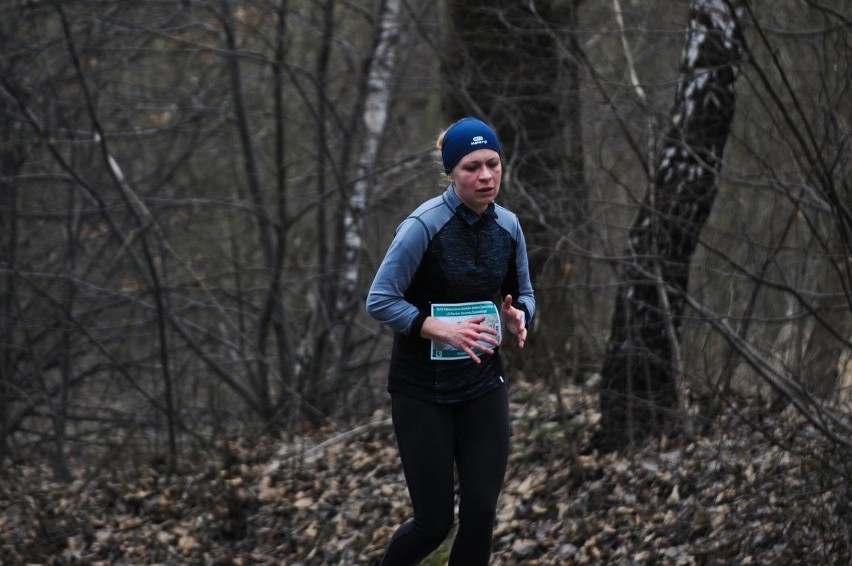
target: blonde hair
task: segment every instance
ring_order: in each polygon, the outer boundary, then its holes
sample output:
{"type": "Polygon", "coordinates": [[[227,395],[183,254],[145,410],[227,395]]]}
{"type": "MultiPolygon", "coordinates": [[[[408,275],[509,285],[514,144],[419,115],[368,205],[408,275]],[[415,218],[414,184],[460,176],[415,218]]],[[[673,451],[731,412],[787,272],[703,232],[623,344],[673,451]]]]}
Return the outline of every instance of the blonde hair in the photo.
{"type": "Polygon", "coordinates": [[[443,148],[444,140],[446,134],[449,129],[450,128],[446,128],[441,131],[438,136],[436,140],[436,145],[437,149],[441,150],[443,148]]]}
{"type": "MultiPolygon", "coordinates": [[[[441,131],[438,135],[435,143],[436,147],[439,151],[443,149],[445,135],[449,129],[449,126],[441,131]]],[[[440,178],[442,182],[447,180],[452,181],[452,176],[451,172],[445,172],[443,168],[443,164],[440,160],[437,164],[441,167],[441,176],[440,178]]]]}

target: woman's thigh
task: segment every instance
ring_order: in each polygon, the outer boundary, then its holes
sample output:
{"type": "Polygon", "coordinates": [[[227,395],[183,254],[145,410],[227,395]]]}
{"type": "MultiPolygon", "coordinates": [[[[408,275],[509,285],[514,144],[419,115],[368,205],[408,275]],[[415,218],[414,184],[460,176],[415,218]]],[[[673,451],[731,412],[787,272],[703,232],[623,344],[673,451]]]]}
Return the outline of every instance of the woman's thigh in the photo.
{"type": "Polygon", "coordinates": [[[509,450],[509,434],[508,399],[506,387],[503,386],[465,404],[460,410],[456,424],[457,430],[456,458],[459,474],[460,491],[462,499],[475,506],[483,506],[487,509],[495,505],[504,481],[509,450]]]}
{"type": "Polygon", "coordinates": [[[403,469],[416,520],[423,522],[452,521],[454,498],[454,452],[455,418],[452,406],[420,400],[395,392],[392,396],[392,417],[403,469]]]}

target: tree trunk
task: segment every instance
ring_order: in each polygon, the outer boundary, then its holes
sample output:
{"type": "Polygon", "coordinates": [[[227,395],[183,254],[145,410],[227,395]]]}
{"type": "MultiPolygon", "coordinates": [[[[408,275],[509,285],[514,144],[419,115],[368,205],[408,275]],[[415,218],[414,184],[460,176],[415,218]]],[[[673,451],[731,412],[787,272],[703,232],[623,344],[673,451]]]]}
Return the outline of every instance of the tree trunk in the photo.
{"type": "Polygon", "coordinates": [[[362,309],[361,280],[365,262],[364,253],[364,232],[369,200],[382,141],[392,109],[393,73],[399,44],[401,0],[384,0],[380,11],[374,48],[367,64],[363,106],[360,110],[364,133],[364,139],[351,188],[344,196],[346,200],[343,222],[343,233],[341,238],[343,267],[336,307],[332,342],[336,348],[334,364],[330,364],[326,371],[334,374],[327,377],[331,389],[338,389],[335,381],[346,374],[347,367],[359,363],[350,353],[359,350],[350,346],[354,318],[362,309]]]}
{"type": "MultiPolygon", "coordinates": [[[[552,29],[561,29],[574,15],[578,1],[572,0],[567,11],[551,0],[532,5],[505,0],[495,2],[487,0],[466,1],[450,0],[448,4],[448,55],[443,62],[443,73],[448,84],[444,100],[445,112],[452,121],[472,113],[494,125],[501,140],[505,167],[511,171],[511,180],[503,187],[506,197],[521,215],[529,249],[531,270],[534,277],[541,273],[561,231],[553,229],[575,215],[572,211],[573,199],[566,198],[568,182],[582,172],[569,172],[566,166],[565,147],[567,103],[563,87],[571,77],[571,65],[563,60],[562,45],[552,29]]],[[[572,137],[570,142],[575,143],[581,137],[572,137]]]]}
{"type": "Polygon", "coordinates": [[[724,3],[718,0],[694,0],[691,6],[690,19],[671,124],[657,161],[654,179],[640,212],[629,232],[626,261],[619,275],[620,282],[602,374],[600,448],[609,449],[676,430],[680,372],[679,362],[679,332],[689,274],[690,260],[715,198],[722,156],[734,112],[736,69],[741,51],[738,2],[724,3]]]}
{"type": "MultiPolygon", "coordinates": [[[[233,98],[235,120],[241,144],[247,184],[252,204],[254,206],[258,232],[267,268],[274,280],[276,270],[275,247],[270,219],[266,211],[266,204],[263,198],[257,156],[253,141],[251,126],[243,94],[243,84],[237,51],[236,33],[233,10],[233,2],[229,0],[222,0],[222,23],[224,28],[228,53],[228,67],[233,98]]],[[[259,360],[254,382],[262,416],[268,421],[273,417],[273,410],[269,382],[267,358],[262,355],[259,360]]],[[[258,350],[265,354],[266,327],[258,327],[258,350]]],[[[262,319],[263,325],[267,323],[267,319],[262,319]]]]}
{"type": "MultiPolygon", "coordinates": [[[[289,227],[288,168],[286,157],[288,135],[285,105],[285,68],[290,48],[291,40],[287,25],[287,17],[289,9],[289,0],[280,0],[276,10],[276,45],[275,64],[273,68],[274,83],[273,92],[275,115],[275,158],[277,218],[275,257],[267,295],[259,322],[259,346],[265,349],[267,331],[270,320],[275,331],[276,345],[279,355],[278,368],[280,385],[279,396],[276,406],[277,411],[290,415],[297,414],[291,407],[285,408],[285,403],[295,403],[290,394],[294,385],[296,355],[294,349],[294,341],[289,329],[289,314],[284,305],[282,284],[285,260],[288,250],[289,227]]],[[[261,358],[266,359],[265,350],[261,350],[261,358]]]]}
{"type": "MultiPolygon", "coordinates": [[[[334,243],[329,235],[335,205],[327,178],[329,135],[328,117],[331,111],[328,89],[330,59],[335,30],[335,0],[326,0],[318,7],[321,12],[322,24],[322,33],[315,71],[317,79],[315,85],[316,107],[316,192],[318,205],[316,212],[317,252],[317,273],[318,279],[316,295],[311,302],[312,314],[308,329],[300,346],[300,351],[306,362],[304,371],[300,372],[298,385],[301,396],[302,415],[315,420],[319,415],[310,412],[308,406],[324,407],[326,403],[322,377],[327,357],[331,349],[329,329],[336,302],[335,271],[333,248],[334,243]]],[[[321,410],[323,416],[327,413],[321,410]]]]}
{"type": "MultiPolygon", "coordinates": [[[[15,179],[19,172],[23,162],[22,151],[10,141],[0,154],[0,340],[5,345],[0,350],[0,470],[5,469],[5,460],[8,453],[7,439],[9,431],[13,386],[13,364],[12,360],[15,307],[15,253],[17,246],[18,223],[17,218],[17,185],[15,179]]],[[[0,134],[4,140],[15,139],[11,120],[4,120],[0,124],[0,134]]],[[[12,114],[10,106],[3,97],[0,101],[0,115],[6,116],[12,114]]]]}
{"type": "MultiPolygon", "coordinates": [[[[574,35],[580,0],[521,3],[508,0],[450,0],[447,4],[447,55],[442,63],[445,80],[444,111],[450,121],[472,114],[493,124],[501,140],[504,171],[500,200],[520,216],[527,243],[531,276],[539,304],[535,323],[535,339],[528,341],[523,358],[537,362],[521,366],[527,374],[559,378],[570,371],[565,349],[578,350],[575,308],[567,284],[574,266],[562,249],[566,234],[577,234],[577,228],[587,220],[581,122],[579,46],[574,35]]],[[[509,363],[521,365],[521,358],[509,363]]]]}

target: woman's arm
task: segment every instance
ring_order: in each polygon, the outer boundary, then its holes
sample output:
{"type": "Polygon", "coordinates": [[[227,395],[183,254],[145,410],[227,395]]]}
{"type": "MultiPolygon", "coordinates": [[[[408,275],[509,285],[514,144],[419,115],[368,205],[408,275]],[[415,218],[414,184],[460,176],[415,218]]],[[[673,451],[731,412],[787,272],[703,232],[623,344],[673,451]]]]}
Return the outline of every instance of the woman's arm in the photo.
{"type": "Polygon", "coordinates": [[[417,307],[405,300],[404,295],[414,276],[428,244],[428,236],[422,223],[409,217],[399,227],[374,278],[367,297],[366,304],[367,312],[376,320],[391,327],[394,331],[406,334],[416,331],[424,316],[417,307]]]}

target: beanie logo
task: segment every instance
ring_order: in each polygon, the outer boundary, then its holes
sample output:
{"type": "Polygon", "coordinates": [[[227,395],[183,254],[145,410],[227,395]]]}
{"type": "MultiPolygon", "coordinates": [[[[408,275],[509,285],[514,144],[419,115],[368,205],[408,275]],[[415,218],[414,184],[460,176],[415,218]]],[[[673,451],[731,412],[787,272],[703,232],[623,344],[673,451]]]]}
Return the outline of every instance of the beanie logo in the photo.
{"type": "Polygon", "coordinates": [[[488,143],[483,136],[476,136],[472,138],[471,145],[477,145],[486,144],[488,143]]]}

